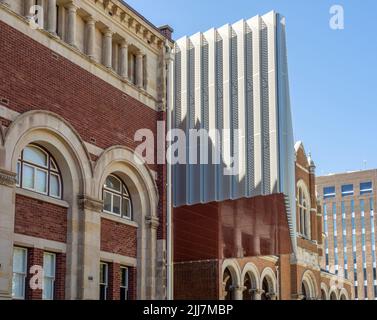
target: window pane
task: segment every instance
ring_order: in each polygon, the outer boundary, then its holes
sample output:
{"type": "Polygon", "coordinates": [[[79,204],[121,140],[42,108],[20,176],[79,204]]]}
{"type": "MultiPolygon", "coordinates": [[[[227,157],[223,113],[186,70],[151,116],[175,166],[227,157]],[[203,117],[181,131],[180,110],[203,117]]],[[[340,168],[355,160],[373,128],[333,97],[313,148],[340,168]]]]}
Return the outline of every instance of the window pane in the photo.
{"type": "Polygon", "coordinates": [[[105,284],[107,284],[107,265],[102,263],[100,265],[100,283],[105,284]]]}
{"type": "Polygon", "coordinates": [[[26,273],[26,250],[18,248],[14,248],[13,255],[13,272],[22,273],[26,273]]]}
{"type": "Polygon", "coordinates": [[[131,207],[130,200],[126,198],[123,198],[122,205],[122,216],[126,217],[131,218],[131,207]]]}
{"type": "Polygon", "coordinates": [[[13,273],[12,284],[12,297],[15,298],[23,299],[24,298],[25,278],[22,274],[13,273]]]}
{"type": "Polygon", "coordinates": [[[369,194],[373,192],[373,189],[372,182],[362,182],[364,183],[360,183],[360,193],[361,195],[365,194],[369,194]]]}
{"type": "Polygon", "coordinates": [[[108,176],[105,183],[105,187],[111,189],[115,191],[121,192],[121,184],[120,180],[116,178],[113,176],[108,176]]]}
{"type": "Polygon", "coordinates": [[[104,210],[110,212],[111,212],[111,194],[105,191],[104,194],[104,210]]]}
{"type": "Polygon", "coordinates": [[[113,208],[112,212],[115,214],[120,214],[120,205],[121,197],[117,195],[113,195],[113,208]]]}
{"type": "Polygon", "coordinates": [[[121,268],[121,286],[126,287],[128,286],[128,268],[121,268]]]}
{"type": "Polygon", "coordinates": [[[44,152],[37,148],[33,147],[26,147],[23,152],[23,159],[26,161],[42,166],[47,167],[47,156],[44,152]]]}
{"type": "Polygon", "coordinates": [[[55,277],[55,255],[53,254],[45,253],[44,255],[43,268],[44,272],[44,276],[49,277],[55,277]]]}
{"type": "Polygon", "coordinates": [[[120,300],[123,301],[128,299],[128,292],[127,288],[122,288],[124,287],[120,288],[120,300]]]}
{"type": "Polygon", "coordinates": [[[331,198],[335,197],[336,193],[335,192],[335,187],[333,186],[331,187],[325,187],[323,191],[323,195],[325,199],[331,198]]]}
{"type": "Polygon", "coordinates": [[[57,167],[54,161],[50,158],[50,169],[54,171],[57,171],[57,167]]]}
{"type": "Polygon", "coordinates": [[[60,179],[58,175],[52,174],[50,176],[50,195],[55,197],[59,197],[61,196],[60,191],[60,179]]]}
{"type": "Polygon", "coordinates": [[[343,185],[341,188],[343,198],[345,196],[349,196],[354,194],[353,189],[353,185],[351,184],[349,185],[343,185]]]}
{"type": "Polygon", "coordinates": [[[53,300],[54,296],[53,292],[54,290],[54,286],[53,279],[45,277],[43,283],[43,299],[48,300],[53,300]]]}
{"type": "Polygon", "coordinates": [[[20,169],[21,165],[20,162],[17,162],[16,177],[16,185],[19,186],[20,184],[20,169]]]}
{"type": "Polygon", "coordinates": [[[36,170],[36,181],[35,190],[42,193],[47,193],[47,172],[37,169],[36,170]]]}
{"type": "Polygon", "coordinates": [[[23,167],[23,187],[31,189],[34,189],[34,168],[24,164],[23,167]]]}
{"type": "Polygon", "coordinates": [[[106,300],[107,296],[106,298],[106,286],[101,284],[100,287],[100,300],[106,300]]]}

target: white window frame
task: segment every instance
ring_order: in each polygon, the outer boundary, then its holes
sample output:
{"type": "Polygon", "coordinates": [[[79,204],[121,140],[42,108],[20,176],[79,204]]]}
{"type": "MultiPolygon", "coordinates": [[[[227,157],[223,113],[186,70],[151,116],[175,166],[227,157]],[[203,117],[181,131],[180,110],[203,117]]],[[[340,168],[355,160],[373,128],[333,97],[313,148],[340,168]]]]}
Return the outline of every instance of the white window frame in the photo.
{"type": "Polygon", "coordinates": [[[129,220],[132,220],[133,218],[132,202],[129,191],[123,181],[115,175],[112,174],[107,177],[112,177],[119,181],[121,187],[121,191],[120,192],[116,190],[109,188],[104,185],[103,188],[103,201],[105,198],[105,193],[109,194],[111,199],[110,203],[111,211],[103,209],[103,212],[119,217],[129,220]],[[120,197],[120,213],[118,214],[113,211],[113,206],[114,200],[113,200],[115,195],[120,197]],[[129,216],[125,215],[123,215],[123,199],[127,200],[129,205],[128,212],[129,212],[129,216]],[[126,191],[126,193],[123,192],[124,188],[126,191]]]}
{"type": "Polygon", "coordinates": [[[12,294],[12,298],[16,300],[24,300],[25,298],[26,290],[26,284],[27,268],[28,260],[27,253],[27,249],[19,247],[14,247],[13,250],[13,258],[14,256],[14,251],[17,250],[23,251],[23,252],[25,256],[25,261],[24,272],[20,273],[18,272],[14,272],[14,264],[13,267],[13,274],[12,279],[17,273],[17,275],[21,275],[23,279],[22,284],[23,282],[22,291],[22,296],[18,297],[14,296],[13,291],[12,294]]]}
{"type": "MultiPolygon", "coordinates": [[[[126,284],[125,284],[121,282],[120,285],[120,289],[125,289],[126,291],[126,299],[124,300],[128,300],[129,288],[129,267],[125,266],[122,266],[120,267],[121,271],[121,276],[122,274],[122,269],[128,270],[126,272],[127,276],[126,277],[126,284]]],[[[121,277],[122,279],[122,276],[121,277]]]]}
{"type": "MultiPolygon", "coordinates": [[[[56,254],[48,252],[44,252],[43,259],[43,264],[45,267],[45,256],[47,256],[48,255],[53,257],[53,272],[54,270],[53,276],[46,276],[46,273],[44,268],[43,275],[43,281],[45,284],[46,279],[52,281],[52,298],[46,298],[44,297],[44,293],[42,293],[43,299],[44,300],[53,300],[54,298],[55,285],[56,273],[56,254]]],[[[43,290],[44,292],[44,287],[43,290]]]]}
{"type": "Polygon", "coordinates": [[[38,146],[33,144],[29,144],[26,148],[34,148],[39,150],[45,154],[47,166],[45,167],[31,162],[23,159],[23,155],[19,159],[17,163],[18,169],[17,176],[18,174],[18,180],[17,187],[18,187],[35,192],[39,194],[45,195],[53,198],[60,199],[62,198],[62,181],[61,174],[55,160],[53,158],[47,151],[42,148],[38,146]],[[32,188],[25,186],[24,181],[24,166],[27,166],[33,170],[34,183],[32,188]],[[44,192],[38,191],[36,188],[37,175],[37,171],[41,171],[46,173],[46,182],[45,180],[46,191],[44,192]],[[59,195],[51,195],[51,175],[57,176],[59,185],[59,195]],[[51,167],[51,161],[55,168],[55,169],[51,167]]]}
{"type": "Polygon", "coordinates": [[[102,262],[100,262],[100,271],[99,288],[101,292],[101,286],[104,285],[105,289],[104,296],[105,294],[104,300],[107,300],[108,290],[108,283],[109,271],[109,267],[108,263],[102,262]],[[102,265],[103,266],[105,266],[105,274],[104,272],[105,277],[104,277],[105,282],[101,282],[102,265]]]}

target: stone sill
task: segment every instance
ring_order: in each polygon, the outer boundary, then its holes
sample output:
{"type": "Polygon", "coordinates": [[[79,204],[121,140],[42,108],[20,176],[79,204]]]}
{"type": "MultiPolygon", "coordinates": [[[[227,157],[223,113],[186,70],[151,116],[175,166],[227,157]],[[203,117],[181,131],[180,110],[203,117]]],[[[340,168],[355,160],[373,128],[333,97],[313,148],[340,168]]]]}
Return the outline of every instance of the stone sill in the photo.
{"type": "Polygon", "coordinates": [[[101,213],[101,218],[109,220],[126,225],[136,228],[140,227],[139,226],[137,222],[128,220],[124,218],[119,217],[108,213],[102,212],[101,213]]]}
{"type": "Polygon", "coordinates": [[[42,194],[17,187],[16,190],[16,195],[20,195],[37,200],[55,205],[66,208],[69,208],[69,203],[63,200],[53,198],[42,194]]]}

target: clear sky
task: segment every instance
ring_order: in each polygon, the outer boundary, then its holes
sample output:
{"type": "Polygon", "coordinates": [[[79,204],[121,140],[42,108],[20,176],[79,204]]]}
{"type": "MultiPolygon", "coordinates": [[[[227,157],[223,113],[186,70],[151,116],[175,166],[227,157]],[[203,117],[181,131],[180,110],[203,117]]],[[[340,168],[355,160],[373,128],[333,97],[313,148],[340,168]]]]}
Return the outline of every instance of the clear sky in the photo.
{"type": "Polygon", "coordinates": [[[370,168],[377,168],[377,23],[377,0],[215,0],[125,0],[132,6],[156,25],[170,24],[174,29],[175,39],[229,23],[233,23],[243,18],[248,18],[274,10],[286,16],[291,99],[294,124],[295,139],[303,141],[307,152],[311,151],[317,166],[317,175],[370,168]],[[336,4],[344,7],[344,30],[333,30],[329,27],[330,15],[330,7],[336,4]]]}

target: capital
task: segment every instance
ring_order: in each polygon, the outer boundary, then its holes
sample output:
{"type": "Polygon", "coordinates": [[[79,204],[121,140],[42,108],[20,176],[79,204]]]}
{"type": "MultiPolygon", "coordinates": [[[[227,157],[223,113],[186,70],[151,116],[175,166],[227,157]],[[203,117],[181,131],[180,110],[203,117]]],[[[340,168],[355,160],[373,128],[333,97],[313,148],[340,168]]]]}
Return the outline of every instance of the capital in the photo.
{"type": "Polygon", "coordinates": [[[0,185],[2,185],[10,187],[14,187],[16,184],[16,173],[11,172],[4,169],[0,169],[0,185]]]}

